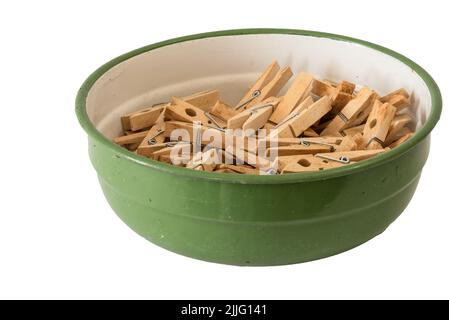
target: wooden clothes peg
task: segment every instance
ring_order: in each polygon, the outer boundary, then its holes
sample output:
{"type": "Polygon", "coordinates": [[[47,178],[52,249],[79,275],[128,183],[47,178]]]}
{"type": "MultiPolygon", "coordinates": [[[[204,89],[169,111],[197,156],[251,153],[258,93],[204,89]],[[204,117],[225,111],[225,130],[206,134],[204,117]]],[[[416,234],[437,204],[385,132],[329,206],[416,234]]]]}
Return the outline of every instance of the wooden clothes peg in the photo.
{"type": "Polygon", "coordinates": [[[342,163],[329,161],[325,159],[322,159],[312,155],[298,155],[300,156],[295,156],[279,157],[279,165],[282,174],[287,173],[296,173],[303,172],[320,171],[326,169],[330,169],[346,165],[342,163]]]}
{"type": "Polygon", "coordinates": [[[401,144],[405,142],[413,136],[415,134],[412,132],[408,132],[410,133],[407,133],[403,136],[394,142],[389,145],[388,147],[391,149],[395,148],[401,144]]]}
{"type": "Polygon", "coordinates": [[[259,175],[259,170],[252,167],[246,165],[242,165],[238,166],[229,164],[222,164],[218,165],[218,167],[219,170],[229,170],[235,173],[244,174],[259,175]]]}
{"type": "Polygon", "coordinates": [[[271,103],[268,104],[262,107],[264,108],[258,109],[254,109],[254,107],[252,107],[252,113],[250,117],[246,120],[242,127],[243,131],[252,130],[256,131],[264,126],[268,120],[272,113],[275,108],[275,104],[271,103]]]}
{"type": "Polygon", "coordinates": [[[347,151],[341,152],[319,153],[312,155],[281,156],[277,158],[279,167],[282,173],[310,171],[316,171],[338,167],[350,164],[373,157],[387,150],[361,150],[359,151],[347,151]]]}
{"type": "Polygon", "coordinates": [[[333,85],[325,81],[321,81],[315,79],[313,85],[312,91],[316,96],[321,97],[326,95],[330,97],[332,101],[332,109],[331,113],[336,114],[341,111],[342,108],[347,105],[352,98],[353,98],[352,94],[355,88],[355,84],[343,80],[340,84],[333,85]]]}
{"type": "Polygon", "coordinates": [[[238,113],[227,121],[227,129],[234,129],[241,128],[244,130],[252,129],[257,130],[261,128],[265,125],[273,111],[276,107],[280,100],[279,98],[271,97],[239,113],[238,113]]]}
{"type": "Polygon", "coordinates": [[[335,151],[339,152],[346,151],[353,151],[361,149],[363,145],[363,135],[360,133],[358,133],[354,135],[348,135],[343,138],[341,143],[335,148],[335,151]]]}
{"type": "MultiPolygon", "coordinates": [[[[154,151],[151,155],[151,156],[154,160],[158,160],[162,156],[170,156],[174,153],[178,155],[178,158],[180,152],[185,155],[186,154],[191,154],[192,150],[192,144],[190,143],[176,142],[169,142],[161,144],[161,149],[159,149],[154,151]]],[[[155,146],[152,147],[156,148],[155,146]]]]}
{"type": "Polygon", "coordinates": [[[261,128],[264,129],[268,132],[270,132],[276,125],[272,123],[268,120],[266,124],[261,128]]]}
{"type": "Polygon", "coordinates": [[[400,114],[402,115],[397,115],[392,121],[386,138],[385,141],[385,145],[387,146],[389,145],[399,138],[407,133],[411,132],[411,130],[405,126],[412,124],[415,120],[408,114],[400,114]],[[403,130],[406,129],[408,130],[403,130]]]}
{"type": "Polygon", "coordinates": [[[395,116],[396,112],[396,108],[389,103],[383,103],[377,100],[374,105],[372,110],[369,116],[363,132],[364,147],[368,149],[382,149],[390,127],[392,121],[395,116]]]}
{"type": "Polygon", "coordinates": [[[152,157],[155,152],[160,150],[162,149],[169,148],[175,144],[168,142],[161,142],[163,143],[149,144],[145,144],[144,146],[140,145],[137,149],[137,154],[142,155],[148,157],[152,157]]]}
{"type": "Polygon", "coordinates": [[[397,95],[388,101],[389,103],[395,107],[396,107],[397,113],[411,106],[411,103],[409,99],[404,97],[400,95],[397,95]]]}
{"type": "Polygon", "coordinates": [[[313,76],[305,72],[301,72],[293,82],[291,86],[290,86],[278,107],[270,117],[270,121],[276,124],[280,122],[292,112],[295,107],[308,97],[312,89],[313,82],[314,80],[313,76]]]}
{"type": "Polygon", "coordinates": [[[337,145],[341,143],[343,138],[339,137],[322,137],[300,138],[281,138],[274,140],[276,141],[272,141],[268,138],[258,140],[257,149],[260,150],[265,150],[270,148],[274,148],[288,146],[295,146],[299,145],[308,146],[312,145],[319,146],[323,146],[325,147],[324,151],[329,150],[335,149],[337,145]]]}
{"type": "Polygon", "coordinates": [[[303,133],[303,136],[306,137],[319,137],[320,135],[315,131],[311,128],[306,129],[303,133]]]}
{"type": "Polygon", "coordinates": [[[239,102],[237,105],[237,109],[247,109],[247,104],[257,97],[258,93],[260,93],[263,88],[273,79],[280,69],[279,65],[277,61],[273,61],[265,70],[255,83],[251,86],[249,90],[239,102]]]}
{"type": "Polygon", "coordinates": [[[121,117],[121,121],[123,130],[127,130],[136,131],[141,129],[148,128],[155,124],[159,117],[165,110],[168,104],[159,104],[161,105],[156,105],[152,107],[141,110],[125,115],[121,117]]]}
{"type": "Polygon", "coordinates": [[[295,145],[285,146],[280,146],[273,148],[268,148],[266,151],[266,157],[270,157],[274,154],[278,156],[301,155],[322,153],[331,152],[333,146],[317,145],[306,145],[299,144],[295,145]]]}
{"type": "MultiPolygon", "coordinates": [[[[250,108],[256,104],[267,99],[268,98],[276,96],[288,81],[293,74],[290,68],[286,67],[277,73],[272,80],[267,83],[252,100],[245,104],[242,108],[246,109],[250,108]]],[[[240,109],[241,105],[237,105],[236,109],[240,109]]]]}
{"type": "Polygon", "coordinates": [[[209,125],[210,119],[205,115],[205,111],[181,99],[176,97],[172,97],[172,101],[171,105],[166,108],[166,114],[169,119],[180,121],[193,123],[194,122],[199,122],[203,125],[209,125]]]}
{"type": "Polygon", "coordinates": [[[322,81],[330,86],[335,87],[337,87],[338,83],[330,79],[323,79],[322,81]]]}
{"type": "Polygon", "coordinates": [[[203,110],[204,111],[210,111],[210,110],[219,100],[219,91],[217,90],[205,90],[207,91],[202,91],[182,98],[180,99],[194,106],[203,110]]]}
{"type": "Polygon", "coordinates": [[[381,98],[380,97],[380,101],[384,103],[388,102],[392,104],[395,108],[396,106],[397,112],[403,111],[402,110],[411,106],[410,96],[408,92],[403,88],[394,91],[381,98]]]}
{"type": "Polygon", "coordinates": [[[361,124],[365,123],[368,117],[371,112],[375,102],[379,100],[379,96],[375,91],[374,93],[370,103],[353,119],[344,125],[343,130],[357,126],[361,125],[361,124]]]}
{"type": "Polygon", "coordinates": [[[209,112],[205,112],[204,114],[208,119],[208,126],[216,127],[217,128],[221,130],[225,129],[227,124],[227,121],[221,117],[217,116],[214,115],[209,112]]]}
{"type": "MultiPolygon", "coordinates": [[[[282,138],[276,139],[276,144],[279,146],[285,146],[302,144],[302,142],[303,138],[299,138],[296,137],[292,138],[282,138]]],[[[271,143],[272,143],[269,138],[264,139],[260,139],[258,142],[259,144],[263,144],[267,145],[271,143]]],[[[309,138],[313,141],[317,141],[316,138],[309,138]]],[[[318,138],[321,139],[318,141],[322,142],[321,141],[325,142],[325,139],[318,138]]]]}
{"type": "Polygon", "coordinates": [[[356,87],[357,86],[353,83],[346,81],[342,81],[342,82],[338,84],[337,89],[342,92],[345,93],[353,95],[351,94],[353,94],[356,87]]]}
{"type": "Polygon", "coordinates": [[[233,153],[235,160],[236,164],[242,165],[243,164],[249,165],[254,168],[262,170],[269,170],[278,166],[271,160],[266,158],[262,155],[259,155],[256,153],[241,149],[238,150],[235,150],[234,155],[233,153]]]}
{"type": "Polygon", "coordinates": [[[333,98],[331,114],[335,115],[339,113],[353,98],[353,95],[345,92],[339,91],[333,98]]]}
{"type": "Polygon", "coordinates": [[[144,131],[133,133],[128,134],[123,136],[117,137],[113,139],[113,142],[119,145],[123,145],[139,143],[145,138],[148,133],[148,130],[144,131]]]}
{"type": "Polygon", "coordinates": [[[406,89],[402,88],[399,89],[394,91],[380,98],[380,101],[384,103],[389,102],[390,102],[392,98],[399,95],[404,97],[405,98],[409,99],[410,97],[410,96],[406,89]]]}
{"type": "Polygon", "coordinates": [[[331,99],[327,96],[323,96],[323,97],[299,113],[298,112],[294,112],[285,119],[276,127],[274,132],[269,135],[273,137],[277,134],[278,138],[284,138],[297,137],[300,135],[311,126],[327,113],[331,110],[331,99]]]}
{"type": "Polygon", "coordinates": [[[314,79],[313,83],[312,90],[311,92],[318,97],[322,97],[328,95],[326,96],[332,97],[336,94],[337,90],[337,87],[330,84],[324,81],[318,80],[319,79],[314,79]]]}
{"type": "Polygon", "coordinates": [[[309,95],[291,111],[291,114],[299,114],[303,111],[310,107],[310,106],[314,104],[314,102],[313,98],[309,95]]]}
{"type": "MultiPolygon", "coordinates": [[[[150,108],[145,109],[126,115],[122,117],[122,125],[125,130],[137,130],[150,127],[156,123],[164,120],[165,109],[170,106],[170,103],[156,105],[150,108]]],[[[219,94],[217,90],[210,90],[192,94],[194,95],[187,96],[181,99],[175,98],[180,103],[187,108],[191,107],[194,111],[190,112],[195,113],[204,114],[197,109],[206,110],[210,109],[218,100],[219,94]]]]}
{"type": "MultiPolygon", "coordinates": [[[[171,137],[174,130],[179,129],[183,131],[187,134],[189,139],[192,140],[195,134],[199,134],[195,131],[200,131],[201,135],[204,135],[205,131],[210,130],[217,133],[224,134],[224,130],[219,129],[214,126],[195,124],[189,122],[170,120],[165,122],[165,134],[167,138],[171,137]]],[[[182,137],[185,138],[187,137],[182,137]]]]}
{"type": "Polygon", "coordinates": [[[360,133],[364,133],[363,132],[365,125],[366,124],[361,124],[363,125],[360,125],[346,129],[343,130],[343,133],[345,136],[350,135],[348,136],[353,136],[360,133]]]}
{"type": "Polygon", "coordinates": [[[151,156],[155,149],[151,147],[153,145],[163,143],[166,137],[165,132],[165,122],[158,122],[149,130],[146,135],[137,148],[137,154],[144,156],[151,156]]]}
{"type": "Polygon", "coordinates": [[[404,136],[411,134],[413,134],[413,132],[410,128],[406,127],[403,127],[393,135],[391,137],[387,136],[386,141],[385,139],[384,145],[388,146],[388,147],[396,141],[403,137],[404,136]]]}
{"type": "Polygon", "coordinates": [[[220,118],[225,121],[227,121],[238,113],[238,111],[236,111],[231,107],[221,101],[217,101],[215,105],[212,108],[210,112],[213,116],[220,118]]]}
{"type": "Polygon", "coordinates": [[[314,155],[325,159],[334,159],[334,161],[339,160],[337,159],[345,158],[350,162],[355,162],[368,159],[386,151],[385,149],[377,149],[373,150],[366,150],[344,151],[335,152],[327,153],[322,153],[314,155]]]}
{"type": "MultiPolygon", "coordinates": [[[[201,145],[207,145],[218,148],[226,148],[227,144],[233,146],[235,149],[239,144],[246,150],[253,145],[257,145],[257,138],[249,136],[239,136],[232,134],[228,131],[217,129],[219,128],[205,126],[201,126],[194,130],[193,124],[179,121],[167,121],[165,124],[165,134],[168,138],[172,137],[173,130],[179,129],[184,130],[188,137],[181,137],[183,139],[188,139],[193,142],[195,138],[194,134],[200,134],[201,145]]],[[[174,139],[178,139],[179,137],[173,137],[174,139]]]]}
{"type": "Polygon", "coordinates": [[[363,87],[358,93],[355,98],[350,101],[338,114],[321,133],[321,136],[332,135],[339,134],[341,130],[345,129],[345,125],[350,122],[357,118],[364,109],[369,107],[375,94],[373,91],[366,87],[363,87]]]}

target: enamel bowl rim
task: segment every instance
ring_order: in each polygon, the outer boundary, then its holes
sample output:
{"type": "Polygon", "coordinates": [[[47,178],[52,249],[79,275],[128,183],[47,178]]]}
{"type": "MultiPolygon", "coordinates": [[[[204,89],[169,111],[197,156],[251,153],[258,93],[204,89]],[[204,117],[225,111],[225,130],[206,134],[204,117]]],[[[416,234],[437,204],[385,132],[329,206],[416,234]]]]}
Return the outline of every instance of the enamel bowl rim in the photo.
{"type": "Polygon", "coordinates": [[[258,28],[256,29],[240,29],[219,31],[196,34],[171,39],[142,47],[124,54],[106,63],[91,74],[82,85],[76,97],[76,113],[80,124],[89,136],[113,151],[117,156],[128,160],[140,165],[171,174],[193,178],[217,181],[225,183],[256,184],[270,184],[291,183],[321,180],[348,175],[381,165],[405,153],[429,135],[440,118],[442,107],[442,99],[440,91],[436,83],[427,71],[410,59],[392,50],[370,42],[341,35],[307,30],[287,29],[274,29],[258,28]],[[98,131],[87,115],[86,102],[90,90],[94,84],[103,74],[116,65],[131,58],[154,49],[182,42],[207,38],[227,36],[249,35],[251,34],[282,34],[306,36],[331,39],[368,47],[390,56],[409,66],[425,83],[431,95],[431,111],[424,124],[410,139],[394,149],[372,158],[347,166],[322,171],[269,176],[243,175],[220,173],[204,172],[183,168],[142,157],[131,152],[126,149],[115,144],[98,131]]]}

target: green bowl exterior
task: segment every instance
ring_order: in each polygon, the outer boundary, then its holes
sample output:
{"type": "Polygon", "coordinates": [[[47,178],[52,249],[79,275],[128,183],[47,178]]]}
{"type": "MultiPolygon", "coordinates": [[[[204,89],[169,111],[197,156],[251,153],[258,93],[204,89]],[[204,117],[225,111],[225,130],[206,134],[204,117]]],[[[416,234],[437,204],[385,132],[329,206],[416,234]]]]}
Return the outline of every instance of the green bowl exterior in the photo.
{"type": "Polygon", "coordinates": [[[425,139],[400,157],[375,167],[353,174],[322,180],[273,184],[245,184],[192,178],[188,176],[173,175],[140,165],[121,157],[104,145],[91,141],[90,146],[91,159],[98,173],[101,185],[110,205],[122,220],[139,234],[157,245],[178,253],[203,260],[236,265],[277,265],[297,263],[321,258],[347,250],[364,242],[384,231],[389,224],[395,220],[408,204],[414,192],[429,151],[429,139],[425,139]]]}
{"type": "Polygon", "coordinates": [[[292,264],[322,258],[342,252],[361,244],[384,231],[403,211],[412,197],[429,152],[431,131],[439,119],[442,104],[440,92],[430,76],[421,68],[406,58],[385,48],[347,37],[300,30],[247,29],[216,32],[174,39],[137,50],[112,61],[98,70],[84,84],[77,97],[77,114],[89,137],[89,154],[108,202],[121,219],[136,232],[150,241],[166,249],[191,257],[208,261],[236,265],[255,265],[259,266],[292,264]],[[162,45],[204,37],[248,33],[285,33],[327,37],[367,45],[394,56],[413,67],[428,85],[432,96],[432,111],[423,128],[404,144],[385,154],[350,166],[315,173],[291,174],[280,176],[254,176],[206,173],[173,166],[142,158],[112,143],[99,133],[88,119],[85,107],[85,102],[89,89],[98,77],[114,65],[132,56],[162,45]]]}

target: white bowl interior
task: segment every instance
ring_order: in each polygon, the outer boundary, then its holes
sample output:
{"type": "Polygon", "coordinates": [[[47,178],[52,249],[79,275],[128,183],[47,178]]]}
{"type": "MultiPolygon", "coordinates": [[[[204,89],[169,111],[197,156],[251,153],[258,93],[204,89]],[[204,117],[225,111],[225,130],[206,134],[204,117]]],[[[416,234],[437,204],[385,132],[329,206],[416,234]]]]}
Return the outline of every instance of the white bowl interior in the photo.
{"type": "Polygon", "coordinates": [[[382,95],[404,86],[412,95],[412,108],[408,111],[415,115],[418,130],[429,116],[431,109],[431,95],[424,81],[408,66],[395,58],[378,51],[362,45],[320,37],[279,34],[262,34],[258,35],[240,35],[215,37],[177,43],[146,52],[125,61],[110,69],[94,84],[87,97],[87,112],[90,119],[99,131],[110,139],[121,134],[120,116],[158,102],[168,101],[171,96],[181,96],[204,90],[219,89],[222,100],[232,105],[239,101],[251,84],[275,58],[281,66],[290,66],[295,74],[305,70],[321,79],[329,79],[337,81],[345,80],[370,87],[382,95]]]}

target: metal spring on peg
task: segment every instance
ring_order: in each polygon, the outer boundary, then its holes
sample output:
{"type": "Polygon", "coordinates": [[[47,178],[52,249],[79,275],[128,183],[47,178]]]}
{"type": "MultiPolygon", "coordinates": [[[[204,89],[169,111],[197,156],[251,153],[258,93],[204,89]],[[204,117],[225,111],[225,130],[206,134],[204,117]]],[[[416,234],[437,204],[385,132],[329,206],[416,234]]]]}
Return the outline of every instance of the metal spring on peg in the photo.
{"type": "Polygon", "coordinates": [[[301,145],[308,146],[310,146],[312,144],[325,146],[330,147],[330,151],[335,151],[335,149],[334,145],[327,143],[315,141],[310,140],[302,138],[299,139],[301,145]]]}
{"type": "Polygon", "coordinates": [[[219,125],[217,121],[216,121],[214,117],[217,117],[208,112],[204,112],[204,114],[217,128],[218,129],[221,131],[223,130],[224,131],[225,129],[219,125]]]}
{"type": "Polygon", "coordinates": [[[257,114],[257,110],[263,109],[268,107],[272,107],[274,109],[275,106],[271,103],[267,103],[269,104],[257,105],[249,109],[251,115],[255,114],[256,112],[257,114]]]}
{"type": "Polygon", "coordinates": [[[170,141],[163,144],[164,146],[169,147],[173,147],[179,144],[191,144],[191,142],[189,141],[185,141],[179,140],[181,141],[170,141]]]}
{"type": "Polygon", "coordinates": [[[367,144],[368,145],[369,145],[374,141],[378,143],[382,146],[383,146],[384,142],[385,141],[383,141],[377,137],[375,136],[371,138],[367,144]]]}
{"type": "Polygon", "coordinates": [[[349,120],[342,112],[338,112],[337,115],[338,116],[341,118],[344,123],[348,123],[349,121],[349,120]]]}
{"type": "Polygon", "coordinates": [[[155,138],[164,132],[166,130],[160,129],[158,129],[152,136],[148,137],[148,140],[147,141],[149,145],[153,145],[157,142],[155,138]]]}
{"type": "Polygon", "coordinates": [[[245,106],[251,102],[259,96],[260,96],[261,92],[260,90],[255,90],[252,94],[251,98],[250,98],[246,101],[235,107],[234,110],[238,110],[245,106]]]}
{"type": "Polygon", "coordinates": [[[300,115],[299,114],[298,112],[294,112],[296,113],[291,113],[288,117],[283,120],[275,126],[274,125],[273,129],[277,129],[282,125],[294,118],[300,115]]]}
{"type": "Polygon", "coordinates": [[[350,158],[346,156],[341,156],[340,158],[336,158],[329,156],[328,156],[321,154],[316,154],[315,156],[319,158],[336,162],[345,164],[349,164],[350,162],[350,158]]]}

